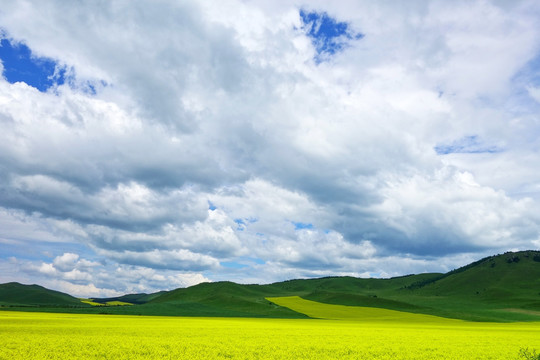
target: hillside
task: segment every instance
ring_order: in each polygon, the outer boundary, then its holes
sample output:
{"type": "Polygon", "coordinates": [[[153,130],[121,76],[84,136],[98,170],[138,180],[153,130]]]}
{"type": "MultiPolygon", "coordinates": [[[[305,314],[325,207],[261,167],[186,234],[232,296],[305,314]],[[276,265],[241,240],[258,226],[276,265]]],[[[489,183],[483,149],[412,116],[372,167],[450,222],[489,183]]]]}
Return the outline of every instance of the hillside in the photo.
{"type": "Polygon", "coordinates": [[[474,263],[448,273],[436,280],[417,285],[416,293],[424,295],[439,296],[475,297],[484,301],[502,302],[523,300],[540,298],[540,251],[525,251],[524,252],[512,253],[488,257],[474,263]]]}
{"type": "Polygon", "coordinates": [[[277,318],[302,318],[306,316],[275,304],[266,299],[273,297],[299,296],[305,299],[329,304],[370,307],[478,321],[540,321],[540,251],[524,251],[491,256],[445,274],[435,273],[402,276],[388,279],[366,279],[350,277],[330,277],[314,279],[297,279],[265,285],[243,285],[230,282],[203,283],[187,288],[183,288],[151,294],[130,294],[119,297],[93,300],[97,302],[118,301],[128,302],[136,305],[113,307],[80,307],[79,300],[67,295],[40,287],[12,283],[0,285],[0,305],[39,305],[42,312],[44,306],[50,306],[52,311],[65,311],[97,313],[186,316],[270,317],[277,318]]]}
{"type": "Polygon", "coordinates": [[[474,313],[488,320],[506,318],[513,320],[524,320],[531,319],[540,320],[540,251],[524,251],[487,257],[474,263],[447,273],[435,281],[416,284],[410,288],[400,291],[399,295],[411,302],[450,311],[457,312],[459,317],[463,317],[458,313],[474,313]]]}
{"type": "Polygon", "coordinates": [[[184,310],[184,315],[201,314],[212,316],[286,317],[284,318],[305,317],[282,307],[277,306],[265,299],[269,297],[291,296],[295,295],[323,302],[333,296],[340,304],[385,307],[406,310],[416,306],[392,300],[378,299],[372,295],[375,290],[393,291],[420,281],[440,276],[442,274],[422,274],[386,279],[363,279],[351,277],[333,277],[293,280],[265,285],[242,285],[230,282],[204,283],[188,288],[182,288],[167,292],[146,304],[148,307],[157,305],[175,307],[177,312],[184,310]]]}
{"type": "Polygon", "coordinates": [[[146,293],[128,294],[116,297],[104,298],[93,298],[92,300],[97,303],[105,304],[111,302],[124,302],[134,304],[144,304],[158,297],[167,291],[161,291],[154,293],[148,294],[146,293]]]}
{"type": "Polygon", "coordinates": [[[175,307],[177,312],[181,312],[186,315],[225,316],[252,317],[302,318],[307,316],[295,312],[286,308],[278,306],[265,299],[268,296],[279,296],[288,294],[287,292],[274,287],[271,285],[242,285],[230,282],[218,282],[216,283],[203,283],[187,288],[181,288],[166,293],[149,302],[146,306],[175,307]]]}
{"type": "Polygon", "coordinates": [[[414,282],[397,287],[395,282],[398,278],[385,280],[373,279],[377,285],[367,289],[359,289],[355,292],[339,290],[331,292],[315,291],[302,297],[331,304],[344,305],[368,306],[430,314],[448,317],[482,321],[499,321],[540,320],[540,251],[524,251],[523,252],[509,253],[488,257],[444,274],[428,274],[414,282]]]}
{"type": "Polygon", "coordinates": [[[297,279],[266,285],[241,285],[229,282],[206,283],[187,288],[166,292],[147,303],[145,308],[155,310],[160,309],[159,313],[173,313],[179,315],[280,317],[297,317],[299,315],[271,304],[264,298],[283,296],[300,296],[306,299],[330,304],[374,307],[479,321],[521,321],[540,320],[540,251],[527,251],[491,256],[445,274],[435,273],[402,276],[388,279],[365,279],[350,277],[330,277],[314,279],[297,279]]]}
{"type": "Polygon", "coordinates": [[[81,304],[80,300],[67,294],[60,292],[48,289],[38,285],[25,285],[15,282],[10,282],[12,283],[0,284],[0,305],[21,306],[41,306],[64,307],[71,307],[75,306],[80,307],[85,307],[85,305],[81,304]]]}

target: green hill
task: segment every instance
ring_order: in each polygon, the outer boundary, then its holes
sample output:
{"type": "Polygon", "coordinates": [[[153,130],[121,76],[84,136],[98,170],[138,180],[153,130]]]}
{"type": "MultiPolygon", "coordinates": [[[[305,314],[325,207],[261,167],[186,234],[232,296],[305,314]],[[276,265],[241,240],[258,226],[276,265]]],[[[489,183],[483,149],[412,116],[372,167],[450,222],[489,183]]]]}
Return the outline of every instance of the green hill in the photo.
{"type": "Polygon", "coordinates": [[[418,294],[429,296],[437,295],[442,296],[452,296],[470,298],[477,298],[483,301],[488,301],[497,303],[516,302],[522,302],[522,305],[534,305],[528,303],[531,298],[540,301],[540,251],[525,251],[516,253],[508,253],[501,255],[488,257],[474,263],[450,272],[435,280],[420,284],[416,290],[418,294]]]}
{"type": "Polygon", "coordinates": [[[386,289],[396,290],[420,281],[440,276],[442,274],[412,275],[390,279],[362,279],[351,277],[331,277],[312,279],[293,280],[265,285],[242,285],[230,282],[204,283],[187,288],[182,288],[167,292],[146,304],[147,308],[155,306],[168,307],[177,314],[188,315],[223,316],[299,318],[305,316],[274,304],[264,298],[269,297],[275,297],[296,295],[318,301],[333,299],[344,305],[356,305],[385,307],[406,310],[416,306],[393,300],[379,299],[371,295],[375,290],[386,289]]]}
{"type": "Polygon", "coordinates": [[[337,305],[369,306],[478,321],[540,321],[540,251],[523,251],[487,257],[463,267],[444,274],[428,274],[389,279],[358,279],[359,283],[371,281],[375,283],[368,287],[359,287],[351,293],[351,287],[325,291],[317,290],[302,296],[306,299],[337,305]],[[405,280],[415,280],[407,284],[405,280]]]}
{"type": "Polygon", "coordinates": [[[50,290],[38,285],[25,285],[15,282],[11,282],[4,284],[0,284],[0,305],[7,306],[35,306],[58,307],[71,307],[75,306],[80,307],[84,307],[85,305],[81,304],[80,300],[67,294],[58,291],[50,290]]]}
{"type": "Polygon", "coordinates": [[[266,317],[285,318],[303,318],[307,316],[276,305],[265,299],[266,296],[285,296],[287,292],[269,285],[242,285],[231,282],[217,282],[215,283],[203,283],[187,288],[181,288],[166,293],[149,302],[146,307],[158,306],[165,307],[174,307],[177,314],[198,316],[202,315],[208,316],[266,317]]]}
{"type": "MultiPolygon", "coordinates": [[[[523,251],[488,257],[445,274],[435,273],[402,276],[388,279],[366,279],[350,277],[333,277],[291,280],[265,285],[243,285],[230,282],[203,283],[187,288],[183,288],[151,294],[130,294],[115,298],[93,299],[97,302],[120,301],[136,304],[132,306],[106,307],[80,307],[79,299],[34,285],[30,286],[13,283],[0,285],[0,304],[9,305],[40,306],[40,312],[48,305],[52,311],[65,311],[98,313],[153,315],[300,318],[307,316],[268,301],[272,297],[300,296],[305,299],[328,304],[370,307],[478,321],[540,321],[540,251],[523,251]]],[[[24,310],[33,310],[28,307],[24,310]]]]}
{"type": "Polygon", "coordinates": [[[334,277],[292,280],[266,285],[242,285],[226,282],[200,284],[191,288],[173,290],[162,295],[151,301],[147,305],[158,305],[189,309],[190,314],[198,314],[228,316],[256,316],[289,317],[293,315],[281,308],[271,308],[265,300],[266,297],[291,296],[300,296],[305,299],[336,305],[365,306],[478,321],[540,321],[540,251],[525,251],[488,257],[445,274],[435,273],[402,276],[388,279],[365,279],[350,277],[334,277]]]}
{"type": "Polygon", "coordinates": [[[540,251],[523,251],[487,257],[474,263],[450,272],[433,281],[416,284],[395,294],[401,298],[413,303],[456,313],[452,316],[464,318],[494,320],[506,319],[511,320],[540,320],[540,251]]]}
{"type": "Polygon", "coordinates": [[[102,298],[93,298],[93,301],[97,303],[104,304],[111,302],[115,302],[116,301],[129,303],[134,304],[144,304],[158,297],[167,291],[161,291],[154,293],[148,294],[144,293],[130,294],[123,295],[118,297],[102,298]]]}

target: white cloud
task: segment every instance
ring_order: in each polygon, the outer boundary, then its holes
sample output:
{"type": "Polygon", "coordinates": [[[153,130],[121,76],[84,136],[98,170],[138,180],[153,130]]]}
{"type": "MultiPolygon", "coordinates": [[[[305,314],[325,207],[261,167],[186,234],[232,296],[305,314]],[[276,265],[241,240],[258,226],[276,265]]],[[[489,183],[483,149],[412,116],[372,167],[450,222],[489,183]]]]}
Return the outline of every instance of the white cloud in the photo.
{"type": "Polygon", "coordinates": [[[59,270],[65,272],[71,271],[75,268],[78,258],[79,260],[79,255],[72,253],[64,253],[63,255],[59,256],[56,257],[53,262],[54,267],[59,270]]]}
{"type": "Polygon", "coordinates": [[[536,40],[538,35],[538,20],[526,13],[528,9],[523,9],[519,5],[509,11],[489,2],[475,2],[474,4],[463,2],[449,6],[443,2],[435,2],[430,10],[428,25],[431,31],[435,26],[444,38],[446,56],[439,69],[443,80],[451,92],[455,92],[462,95],[484,96],[493,92],[506,92],[509,87],[509,82],[514,74],[530,60],[534,57],[540,48],[536,40]],[[481,18],[482,22],[476,21],[481,18]]]}
{"type": "Polygon", "coordinates": [[[52,58],[71,69],[68,83],[44,94],[23,83],[11,84],[0,78],[0,240],[7,250],[5,255],[23,259],[21,247],[37,244],[33,257],[43,261],[29,265],[27,277],[48,274],[58,280],[57,285],[90,294],[186,285],[215,278],[275,280],[288,277],[339,274],[394,274],[442,268],[437,258],[448,267],[487,253],[538,246],[538,208],[540,181],[535,165],[539,160],[537,108],[528,103],[517,109],[505,100],[526,92],[537,101],[538,92],[528,63],[539,55],[539,7],[533,0],[511,3],[418,1],[402,5],[350,2],[244,2],[231,0],[216,2],[173,2],[123,4],[113,1],[106,4],[24,1],[6,3],[0,13],[0,21],[7,36],[26,43],[36,55],[52,58]],[[300,8],[326,12],[365,36],[323,63],[315,65],[313,44],[301,29],[300,8]],[[434,147],[474,138],[495,146],[501,151],[438,155],[434,147]],[[114,280],[105,273],[113,265],[122,271],[137,269],[137,276],[114,280]],[[98,90],[94,96],[86,90],[90,81],[98,90]],[[222,264],[246,265],[241,272],[222,264]]]}
{"type": "Polygon", "coordinates": [[[531,86],[527,87],[528,94],[536,101],[540,103],[540,88],[538,87],[534,87],[531,86]]]}
{"type": "MultiPolygon", "coordinates": [[[[19,274],[18,278],[9,277],[5,281],[18,281],[24,283],[38,283],[43,286],[79,297],[106,297],[117,296],[129,293],[148,293],[195,285],[202,282],[211,281],[201,273],[191,272],[182,272],[163,270],[157,270],[143,267],[124,265],[102,264],[82,258],[73,253],[66,253],[55,258],[54,263],[38,262],[11,258],[7,262],[0,259],[0,268],[12,269],[19,274]],[[67,260],[70,264],[70,270],[66,269],[64,265],[67,260]]],[[[3,274],[9,274],[8,270],[3,274]]]]}
{"type": "Polygon", "coordinates": [[[44,219],[38,215],[27,215],[22,211],[0,207],[0,227],[2,230],[0,237],[3,241],[14,243],[21,243],[38,239],[41,241],[60,242],[65,242],[70,240],[61,237],[54,231],[55,227],[51,226],[48,219],[44,219]]]}
{"type": "Polygon", "coordinates": [[[156,249],[142,252],[130,251],[117,251],[97,250],[98,253],[121,263],[133,265],[143,266],[160,269],[189,270],[193,270],[197,271],[211,269],[217,267],[219,264],[218,260],[208,255],[194,253],[186,249],[174,250],[159,250],[156,249]]]}
{"type": "Polygon", "coordinates": [[[384,192],[384,201],[373,208],[378,218],[387,226],[405,235],[408,244],[393,244],[394,247],[419,247],[418,251],[425,251],[456,252],[453,248],[464,250],[469,247],[470,251],[480,248],[503,249],[510,244],[527,247],[531,240],[538,236],[540,229],[536,225],[536,205],[531,199],[513,200],[502,191],[496,191],[491,188],[479,185],[470,173],[448,170],[436,173],[430,178],[414,176],[408,179],[397,179],[389,183],[384,192]]]}

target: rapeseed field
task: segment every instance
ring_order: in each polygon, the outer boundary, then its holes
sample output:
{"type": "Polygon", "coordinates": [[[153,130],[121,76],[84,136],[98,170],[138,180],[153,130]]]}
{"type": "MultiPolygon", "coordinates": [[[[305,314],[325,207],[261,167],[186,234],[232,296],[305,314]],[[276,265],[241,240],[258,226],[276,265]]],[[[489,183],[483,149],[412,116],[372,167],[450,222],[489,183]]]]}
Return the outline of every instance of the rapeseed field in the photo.
{"type": "MultiPolygon", "coordinates": [[[[432,317],[411,319],[407,316],[415,314],[386,314],[384,312],[363,320],[358,318],[330,320],[326,319],[292,319],[213,318],[166,317],[38,313],[13,312],[5,311],[0,312],[0,359],[517,359],[521,348],[540,349],[540,323],[476,323],[432,317]]],[[[301,298],[278,298],[270,300],[277,302],[287,302],[290,307],[301,306],[313,309],[317,304],[305,304],[301,298]]],[[[322,306],[315,311],[327,312],[328,317],[340,318],[334,313],[343,309],[322,306]]]]}

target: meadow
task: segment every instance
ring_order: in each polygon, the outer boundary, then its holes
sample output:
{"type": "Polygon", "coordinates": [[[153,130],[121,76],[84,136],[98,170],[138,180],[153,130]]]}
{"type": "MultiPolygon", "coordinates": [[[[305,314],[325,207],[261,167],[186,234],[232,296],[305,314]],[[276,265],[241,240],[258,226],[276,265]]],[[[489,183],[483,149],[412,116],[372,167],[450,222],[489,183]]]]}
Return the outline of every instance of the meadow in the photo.
{"type": "Polygon", "coordinates": [[[0,311],[0,359],[519,359],[520,349],[540,349],[540,323],[478,323],[381,309],[348,307],[316,303],[296,297],[269,298],[268,300],[320,319],[288,319],[176,317],[48,313],[0,311]]]}

